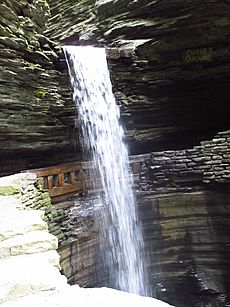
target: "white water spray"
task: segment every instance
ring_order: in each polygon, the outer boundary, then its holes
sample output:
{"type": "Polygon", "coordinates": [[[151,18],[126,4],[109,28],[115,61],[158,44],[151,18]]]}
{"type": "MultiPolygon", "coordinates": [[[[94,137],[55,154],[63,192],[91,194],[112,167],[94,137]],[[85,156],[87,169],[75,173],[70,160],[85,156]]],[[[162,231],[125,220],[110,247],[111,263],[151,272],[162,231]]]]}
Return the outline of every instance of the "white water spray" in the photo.
{"type": "Polygon", "coordinates": [[[113,94],[106,58],[105,50],[101,48],[86,47],[64,46],[64,51],[68,64],[71,81],[74,90],[73,99],[77,106],[79,114],[79,119],[82,126],[83,141],[84,145],[88,151],[92,152],[92,159],[99,169],[102,181],[103,199],[105,206],[103,222],[101,226],[103,229],[103,234],[107,241],[103,248],[104,248],[103,258],[107,265],[109,272],[110,286],[124,291],[131,292],[143,295],[149,295],[147,287],[148,282],[145,274],[143,238],[141,228],[138,224],[137,210],[132,189],[133,182],[129,166],[128,154],[127,149],[123,141],[124,135],[123,129],[119,123],[120,113],[113,94]]]}

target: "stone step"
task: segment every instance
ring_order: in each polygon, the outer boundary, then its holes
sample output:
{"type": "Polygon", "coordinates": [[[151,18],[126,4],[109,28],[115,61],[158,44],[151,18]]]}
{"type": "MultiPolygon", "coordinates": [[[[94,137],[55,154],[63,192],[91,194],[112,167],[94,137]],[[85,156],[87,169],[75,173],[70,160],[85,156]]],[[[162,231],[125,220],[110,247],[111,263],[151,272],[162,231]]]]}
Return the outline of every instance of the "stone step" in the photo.
{"type": "Polygon", "coordinates": [[[106,288],[81,288],[76,285],[72,286],[67,286],[60,291],[56,291],[53,295],[50,291],[30,295],[8,302],[2,305],[2,307],[69,307],[73,306],[96,307],[119,307],[127,306],[138,307],[168,307],[172,306],[164,302],[151,297],[146,297],[140,296],[136,294],[123,292],[122,291],[106,288]]]}
{"type": "Polygon", "coordinates": [[[30,254],[48,251],[49,250],[53,250],[57,249],[58,245],[58,239],[54,236],[45,231],[37,230],[39,231],[32,231],[22,235],[18,235],[14,237],[0,242],[0,259],[6,257],[26,254],[30,254]]]}
{"type": "MultiPolygon", "coordinates": [[[[14,299],[18,297],[33,293],[39,291],[43,291],[56,290],[60,288],[65,287],[67,282],[66,277],[60,274],[59,269],[50,264],[47,258],[47,254],[45,252],[44,256],[42,253],[36,255],[18,256],[6,258],[0,261],[0,304],[6,301],[14,299]]],[[[54,255],[51,256],[54,258],[54,255]]]]}
{"type": "Polygon", "coordinates": [[[17,211],[19,206],[20,208],[20,203],[17,197],[15,196],[4,196],[0,195],[0,211],[1,215],[0,216],[2,216],[2,214],[7,215],[15,213],[16,209],[17,211]]]}
{"type": "MultiPolygon", "coordinates": [[[[33,210],[29,211],[23,210],[24,211],[19,210],[15,211],[16,210],[7,210],[3,209],[0,208],[0,242],[19,235],[22,235],[31,231],[35,231],[42,230],[48,231],[48,227],[46,222],[42,220],[44,216],[44,212],[36,210],[38,211],[33,210]]],[[[9,205],[9,207],[7,206],[8,209],[11,207],[9,205]]],[[[0,197],[0,201],[1,203],[1,199],[0,197]]]]}
{"type": "Polygon", "coordinates": [[[21,178],[22,178],[21,174],[16,174],[14,175],[2,177],[0,179],[0,195],[14,195],[20,193],[20,186],[21,178]]]}
{"type": "Polygon", "coordinates": [[[26,262],[27,264],[28,259],[30,259],[34,261],[34,263],[38,263],[41,260],[51,265],[56,268],[61,269],[59,262],[60,260],[60,256],[57,252],[56,250],[50,250],[48,251],[39,253],[23,255],[12,256],[5,258],[1,259],[0,263],[7,260],[8,262],[9,260],[16,261],[14,260],[20,261],[25,264],[26,262]]]}

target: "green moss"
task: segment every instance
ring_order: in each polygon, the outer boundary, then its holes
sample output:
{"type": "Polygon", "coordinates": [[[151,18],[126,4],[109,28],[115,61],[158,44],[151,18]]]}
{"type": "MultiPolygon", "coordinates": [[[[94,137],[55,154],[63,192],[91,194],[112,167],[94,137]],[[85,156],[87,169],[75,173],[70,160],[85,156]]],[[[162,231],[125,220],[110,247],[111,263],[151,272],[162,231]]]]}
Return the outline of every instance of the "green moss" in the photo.
{"type": "Polygon", "coordinates": [[[49,93],[45,90],[40,88],[40,89],[37,90],[33,92],[36,97],[41,98],[42,98],[48,94],[49,93]]]}
{"type": "Polygon", "coordinates": [[[25,66],[25,68],[32,71],[39,70],[40,69],[40,65],[38,64],[31,63],[27,62],[27,66],[25,66]]]}
{"type": "Polygon", "coordinates": [[[46,198],[50,200],[50,197],[48,192],[43,192],[42,194],[42,198],[45,199],[46,198]]]}
{"type": "Polygon", "coordinates": [[[41,100],[45,98],[45,97],[48,93],[49,92],[41,88],[38,89],[33,92],[34,98],[35,96],[35,101],[36,103],[40,103],[41,100]]]}
{"type": "Polygon", "coordinates": [[[48,217],[46,215],[45,217],[44,215],[43,220],[48,223],[49,221],[48,217]]]}
{"type": "Polygon", "coordinates": [[[12,186],[0,186],[0,195],[4,196],[9,195],[13,195],[18,194],[20,193],[20,189],[19,186],[15,185],[10,185],[12,186]]]}
{"type": "Polygon", "coordinates": [[[60,216],[61,216],[61,215],[58,210],[53,210],[51,214],[52,214],[52,218],[56,218],[60,216]]]}
{"type": "Polygon", "coordinates": [[[225,17],[218,19],[215,23],[216,26],[220,26],[221,27],[226,26],[230,24],[230,19],[226,17],[225,17]]]}

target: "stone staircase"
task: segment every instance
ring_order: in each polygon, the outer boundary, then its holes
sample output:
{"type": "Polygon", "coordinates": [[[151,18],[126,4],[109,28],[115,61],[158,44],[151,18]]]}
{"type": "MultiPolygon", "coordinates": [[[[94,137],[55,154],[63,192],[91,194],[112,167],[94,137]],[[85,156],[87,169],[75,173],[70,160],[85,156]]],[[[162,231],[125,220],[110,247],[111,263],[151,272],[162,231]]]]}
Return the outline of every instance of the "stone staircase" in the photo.
{"type": "Polygon", "coordinates": [[[57,289],[62,286],[66,285],[66,278],[59,273],[59,256],[56,251],[58,243],[56,237],[48,233],[47,223],[43,221],[44,212],[35,210],[20,210],[20,204],[16,196],[0,196],[0,286],[0,303],[39,291],[44,291],[57,289]]]}

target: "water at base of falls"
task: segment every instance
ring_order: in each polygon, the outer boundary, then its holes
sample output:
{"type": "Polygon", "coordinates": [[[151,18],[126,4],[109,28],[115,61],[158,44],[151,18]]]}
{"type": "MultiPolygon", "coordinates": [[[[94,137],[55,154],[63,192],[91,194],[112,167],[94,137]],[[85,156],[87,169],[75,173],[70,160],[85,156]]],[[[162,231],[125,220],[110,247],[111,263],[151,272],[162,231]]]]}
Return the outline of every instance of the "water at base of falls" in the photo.
{"type": "Polygon", "coordinates": [[[106,58],[105,50],[102,48],[86,47],[66,46],[63,47],[67,61],[72,85],[74,90],[73,99],[77,106],[79,118],[81,124],[83,145],[87,151],[92,152],[92,160],[99,170],[100,174],[103,193],[101,193],[101,200],[104,205],[103,216],[100,226],[102,238],[102,258],[108,269],[110,286],[124,291],[131,292],[143,295],[150,295],[147,284],[148,284],[147,278],[145,272],[145,260],[143,240],[141,228],[139,224],[137,211],[134,197],[132,189],[133,182],[129,166],[129,162],[127,149],[123,141],[124,135],[123,129],[119,123],[120,113],[113,94],[106,58]]]}

